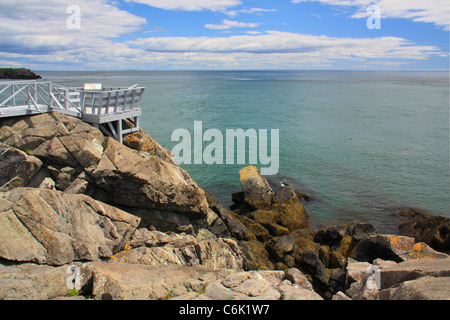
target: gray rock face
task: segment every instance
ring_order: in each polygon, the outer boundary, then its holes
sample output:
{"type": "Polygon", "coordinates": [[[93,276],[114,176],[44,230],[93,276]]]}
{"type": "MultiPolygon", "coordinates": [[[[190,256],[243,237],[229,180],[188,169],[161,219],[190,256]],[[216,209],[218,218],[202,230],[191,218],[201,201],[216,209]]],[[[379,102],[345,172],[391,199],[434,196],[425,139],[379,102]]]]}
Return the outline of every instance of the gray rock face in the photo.
{"type": "Polygon", "coordinates": [[[23,264],[15,266],[5,266],[0,264],[0,300],[48,300],[59,296],[63,296],[67,294],[68,290],[66,283],[69,275],[66,272],[67,267],[53,267],[44,265],[28,264],[23,264]]]}
{"type": "Polygon", "coordinates": [[[29,155],[22,151],[2,143],[0,143],[0,191],[6,191],[18,187],[26,187],[42,166],[42,162],[38,158],[29,155]]]}
{"type": "Polygon", "coordinates": [[[167,211],[177,211],[183,213],[195,213],[201,216],[207,215],[208,205],[204,193],[190,178],[186,172],[177,166],[155,157],[144,159],[140,155],[111,138],[106,138],[107,145],[97,167],[92,171],[91,178],[97,186],[114,196],[113,201],[118,204],[149,209],[155,209],[167,211]]]}
{"type": "MultiPolygon", "coordinates": [[[[380,259],[373,265],[366,262],[358,262],[350,261],[347,267],[347,274],[348,280],[354,281],[344,293],[353,300],[448,300],[450,296],[450,286],[448,285],[450,277],[450,258],[444,258],[442,259],[433,259],[411,260],[398,263],[391,261],[384,261],[380,259]],[[376,269],[376,273],[368,272],[376,269]]],[[[335,298],[342,298],[342,293],[341,295],[335,298]]]]}
{"type": "Polygon", "coordinates": [[[0,237],[0,257],[11,261],[45,263],[51,265],[61,265],[69,263],[75,260],[95,260],[108,257],[119,250],[130,237],[139,224],[139,218],[83,195],[71,195],[58,191],[29,188],[17,188],[5,193],[0,193],[0,237]]]}
{"type": "Polygon", "coordinates": [[[204,266],[188,267],[184,267],[175,265],[154,267],[137,264],[126,264],[122,263],[110,264],[97,263],[92,266],[93,280],[93,296],[97,299],[101,299],[102,295],[110,295],[113,299],[128,300],[134,300],[165,299],[186,294],[193,291],[199,292],[208,282],[212,282],[230,272],[225,270],[214,271],[204,266]]]}
{"type": "Polygon", "coordinates": [[[224,279],[220,279],[208,285],[205,290],[205,295],[215,300],[247,300],[251,299],[264,300],[323,300],[320,296],[312,290],[311,284],[307,285],[300,285],[287,280],[285,272],[281,271],[250,271],[231,274],[224,279]]]}
{"type": "Polygon", "coordinates": [[[262,300],[323,300],[320,296],[313,291],[285,279],[285,273],[281,271],[263,271],[233,272],[224,269],[214,270],[204,266],[183,267],[175,265],[151,267],[146,265],[118,263],[112,264],[92,263],[88,267],[93,273],[93,296],[98,300],[104,295],[108,295],[115,299],[171,299],[196,300],[249,300],[253,299],[262,300]]]}
{"type": "Polygon", "coordinates": [[[252,200],[261,201],[270,201],[273,194],[272,190],[266,179],[262,176],[258,169],[254,166],[249,166],[240,170],[240,182],[244,193],[246,197],[252,200]]]}
{"type": "Polygon", "coordinates": [[[206,240],[184,246],[176,247],[170,245],[151,247],[139,247],[135,249],[125,250],[112,256],[109,262],[122,262],[144,264],[153,266],[164,265],[169,265],[173,264],[183,266],[188,266],[203,265],[215,270],[219,269],[242,270],[243,262],[243,258],[238,247],[236,242],[230,239],[220,239],[214,239],[206,240]]]}
{"type": "MultiPolygon", "coordinates": [[[[36,174],[41,181],[33,181],[33,187],[37,187],[47,177],[54,179],[57,189],[69,193],[84,193],[106,203],[138,209],[145,215],[145,210],[158,210],[163,213],[168,212],[187,215],[188,220],[208,217],[208,204],[203,190],[191,179],[187,173],[172,161],[166,151],[147,135],[143,141],[149,143],[153,146],[152,150],[142,147],[137,140],[136,151],[104,135],[101,131],[79,119],[58,113],[48,113],[22,118],[0,120],[0,160],[0,185],[6,190],[16,187],[28,186],[32,177],[36,174]],[[31,156],[13,148],[30,151],[31,156]]],[[[132,146],[133,139],[127,138],[128,145],[132,146]]]]}
{"type": "Polygon", "coordinates": [[[395,290],[391,297],[391,300],[450,300],[449,290],[450,286],[450,277],[442,277],[438,278],[429,276],[423,277],[414,280],[403,282],[398,289],[395,290]]]}

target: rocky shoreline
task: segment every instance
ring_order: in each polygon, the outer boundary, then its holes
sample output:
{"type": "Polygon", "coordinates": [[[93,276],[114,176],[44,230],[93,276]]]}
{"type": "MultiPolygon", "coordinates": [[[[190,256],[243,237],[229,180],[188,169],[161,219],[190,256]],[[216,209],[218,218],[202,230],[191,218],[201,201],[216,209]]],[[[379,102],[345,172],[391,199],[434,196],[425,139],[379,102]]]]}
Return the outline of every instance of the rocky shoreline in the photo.
{"type": "Polygon", "coordinates": [[[38,75],[29,69],[23,68],[0,68],[0,79],[22,80],[32,80],[41,79],[41,76],[38,75]]]}
{"type": "Polygon", "coordinates": [[[311,199],[287,184],[275,193],[256,167],[250,166],[240,170],[241,192],[233,194],[233,206],[225,209],[191,179],[189,175],[172,160],[170,153],[143,131],[127,135],[122,145],[79,119],[56,113],[0,120],[0,299],[69,299],[72,294],[77,299],[165,300],[170,299],[193,300],[365,300],[450,299],[449,218],[435,217],[414,208],[398,214],[406,219],[400,226],[401,235],[378,234],[372,225],[355,221],[341,225],[333,225],[317,230],[310,225],[310,218],[300,200],[311,199]]]}

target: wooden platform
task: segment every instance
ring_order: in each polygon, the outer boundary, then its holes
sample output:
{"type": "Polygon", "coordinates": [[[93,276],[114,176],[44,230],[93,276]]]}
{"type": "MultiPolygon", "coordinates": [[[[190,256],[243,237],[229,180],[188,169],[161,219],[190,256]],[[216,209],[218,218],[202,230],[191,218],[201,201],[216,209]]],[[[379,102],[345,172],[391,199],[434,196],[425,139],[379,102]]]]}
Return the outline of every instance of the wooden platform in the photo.
{"type": "Polygon", "coordinates": [[[145,88],[135,85],[128,88],[112,88],[90,89],[74,87],[66,87],[47,82],[34,81],[0,81],[0,118],[22,116],[50,112],[58,112],[81,118],[84,121],[89,122],[122,143],[124,134],[139,131],[139,117],[141,113],[140,106],[145,88]]]}

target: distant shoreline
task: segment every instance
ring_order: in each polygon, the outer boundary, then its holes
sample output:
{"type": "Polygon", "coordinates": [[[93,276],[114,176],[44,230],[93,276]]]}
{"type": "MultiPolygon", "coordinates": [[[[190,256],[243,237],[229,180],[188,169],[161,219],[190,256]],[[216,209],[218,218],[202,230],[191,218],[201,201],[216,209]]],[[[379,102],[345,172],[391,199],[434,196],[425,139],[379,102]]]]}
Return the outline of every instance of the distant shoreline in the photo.
{"type": "Polygon", "coordinates": [[[41,76],[36,74],[32,71],[30,69],[20,68],[0,68],[0,79],[21,80],[28,80],[39,79],[43,78],[41,76]]]}

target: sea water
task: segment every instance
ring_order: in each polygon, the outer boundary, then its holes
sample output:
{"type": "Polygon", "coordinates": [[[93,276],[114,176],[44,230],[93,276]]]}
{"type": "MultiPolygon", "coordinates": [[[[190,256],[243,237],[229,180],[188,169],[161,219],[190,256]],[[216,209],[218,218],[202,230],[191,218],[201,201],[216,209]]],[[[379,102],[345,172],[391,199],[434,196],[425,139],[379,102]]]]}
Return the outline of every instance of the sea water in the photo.
{"type": "MultiPolygon", "coordinates": [[[[46,80],[69,86],[80,86],[86,83],[101,83],[105,86],[127,87],[136,84],[147,87],[142,105],[141,127],[167,149],[172,150],[178,141],[171,141],[172,131],[182,128],[193,131],[194,121],[202,121],[204,131],[211,128],[224,132],[228,129],[279,129],[279,169],[277,175],[266,177],[276,190],[281,182],[288,183],[303,192],[311,194],[315,200],[303,203],[316,227],[333,222],[340,223],[356,220],[372,223],[379,232],[398,233],[399,218],[394,215],[397,210],[410,207],[420,208],[434,214],[450,216],[449,195],[449,77],[447,72],[310,71],[132,71],[88,72],[37,72],[46,80]]],[[[196,182],[226,205],[231,204],[231,194],[240,190],[239,171],[245,164],[191,164],[182,166],[196,182]]]]}

